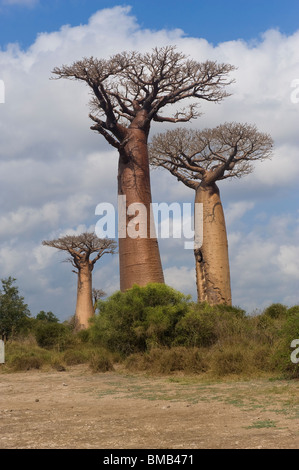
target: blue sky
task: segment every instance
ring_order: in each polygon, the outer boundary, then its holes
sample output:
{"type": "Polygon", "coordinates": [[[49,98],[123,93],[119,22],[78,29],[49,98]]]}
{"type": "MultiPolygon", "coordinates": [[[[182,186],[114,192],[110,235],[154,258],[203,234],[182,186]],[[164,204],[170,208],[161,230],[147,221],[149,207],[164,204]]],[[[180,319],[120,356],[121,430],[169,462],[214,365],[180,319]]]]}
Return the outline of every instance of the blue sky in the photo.
{"type": "Polygon", "coordinates": [[[262,31],[272,28],[278,28],[282,33],[291,34],[298,28],[299,4],[298,0],[213,0],[186,0],[182,2],[170,0],[134,0],[130,1],[96,0],[7,0],[2,2],[0,13],[0,43],[3,48],[9,42],[19,42],[24,49],[33,43],[37,35],[41,32],[50,32],[58,29],[64,24],[75,26],[87,22],[89,18],[97,9],[110,8],[116,5],[132,5],[132,13],[138,18],[141,28],[160,29],[168,29],[181,28],[188,36],[203,37],[215,44],[222,42],[241,38],[245,40],[257,39],[262,31]]]}
{"type": "MultiPolygon", "coordinates": [[[[262,309],[274,301],[290,305],[299,304],[299,192],[298,183],[299,173],[299,4],[298,0],[205,1],[186,0],[182,2],[154,0],[120,2],[84,0],[0,0],[0,84],[5,83],[5,103],[0,103],[0,278],[14,276],[34,316],[41,310],[50,310],[62,320],[70,317],[75,311],[76,280],[63,254],[41,245],[42,240],[93,229],[98,219],[94,210],[101,201],[116,204],[117,153],[98,135],[90,131],[88,115],[88,92],[81,83],[49,80],[52,68],[90,55],[104,57],[126,50],[148,51],[152,48],[172,44],[199,62],[209,59],[234,64],[237,68],[231,90],[232,96],[218,105],[202,103],[202,117],[190,123],[190,127],[212,127],[227,121],[249,122],[273,137],[275,145],[273,159],[257,164],[252,174],[243,179],[221,182],[220,188],[226,216],[229,244],[233,302],[251,312],[262,309]],[[294,81],[298,80],[298,93],[294,87],[294,81]],[[291,100],[292,90],[298,101],[291,100]]],[[[194,261],[192,250],[184,250],[182,240],[160,240],[160,248],[165,277],[168,284],[196,298],[194,261]]],[[[152,192],[154,202],[193,202],[194,193],[164,171],[154,171],[152,175],[152,192]]],[[[94,287],[101,288],[109,294],[119,288],[118,257],[101,258],[93,273],[94,287]]],[[[170,125],[156,124],[150,132],[163,132],[170,125]]]]}

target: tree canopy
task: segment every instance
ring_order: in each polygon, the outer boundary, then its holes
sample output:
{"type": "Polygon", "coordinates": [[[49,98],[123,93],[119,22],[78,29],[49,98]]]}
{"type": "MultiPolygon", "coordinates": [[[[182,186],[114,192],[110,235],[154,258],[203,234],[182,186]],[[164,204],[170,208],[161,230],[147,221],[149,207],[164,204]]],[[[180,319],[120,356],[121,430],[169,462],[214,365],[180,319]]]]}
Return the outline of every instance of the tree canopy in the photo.
{"type": "Polygon", "coordinates": [[[26,303],[24,303],[24,298],[19,293],[18,287],[14,285],[16,279],[9,276],[7,279],[1,279],[2,287],[0,291],[0,335],[4,335],[7,337],[17,333],[25,326],[31,314],[26,303]]]}
{"type": "Polygon", "coordinates": [[[194,98],[217,102],[230,95],[223,89],[233,81],[227,78],[227,74],[235,69],[233,65],[207,61],[201,63],[190,59],[181,52],[177,52],[173,45],[160,48],[154,48],[151,53],[123,52],[115,55],[108,59],[84,58],[69,66],[55,67],[52,73],[59,78],[64,78],[85,81],[92,91],[91,108],[90,118],[95,122],[91,128],[104,136],[109,143],[120,150],[126,137],[126,126],[133,125],[147,130],[151,120],[163,122],[186,122],[199,115],[196,104],[192,101],[187,109],[175,110],[174,114],[162,116],[161,111],[167,104],[175,104],[183,99],[194,98]],[[140,111],[144,112],[142,117],[140,111]]]}
{"type": "Polygon", "coordinates": [[[150,157],[152,165],[165,168],[188,186],[194,188],[203,180],[210,183],[228,178],[237,177],[239,178],[252,172],[253,168],[253,162],[257,160],[263,160],[271,157],[273,144],[272,138],[267,134],[258,131],[255,125],[228,122],[213,128],[199,130],[180,128],[160,134],[154,136],[150,145],[150,157]]]}
{"type": "Polygon", "coordinates": [[[43,245],[53,247],[60,250],[68,252],[72,257],[67,260],[72,262],[73,266],[80,269],[81,264],[88,261],[92,267],[105,253],[115,253],[117,245],[115,241],[107,238],[102,239],[97,237],[95,233],[86,232],[79,235],[68,235],[55,239],[47,241],[46,240],[42,242],[43,245]],[[90,257],[95,254],[93,258],[90,257]]]}

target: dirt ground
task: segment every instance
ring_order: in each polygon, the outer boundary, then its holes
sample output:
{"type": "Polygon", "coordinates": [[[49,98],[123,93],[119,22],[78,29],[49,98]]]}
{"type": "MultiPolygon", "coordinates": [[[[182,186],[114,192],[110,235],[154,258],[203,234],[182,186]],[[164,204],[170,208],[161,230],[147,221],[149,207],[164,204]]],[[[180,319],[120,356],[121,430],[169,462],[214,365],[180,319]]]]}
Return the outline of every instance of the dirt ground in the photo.
{"type": "Polygon", "coordinates": [[[91,373],[86,366],[71,366],[65,371],[30,371],[19,373],[0,373],[0,449],[284,449],[299,448],[299,382],[264,379],[245,381],[206,382],[199,378],[178,376],[163,377],[149,377],[144,375],[130,374],[120,370],[106,373],[91,373]]]}

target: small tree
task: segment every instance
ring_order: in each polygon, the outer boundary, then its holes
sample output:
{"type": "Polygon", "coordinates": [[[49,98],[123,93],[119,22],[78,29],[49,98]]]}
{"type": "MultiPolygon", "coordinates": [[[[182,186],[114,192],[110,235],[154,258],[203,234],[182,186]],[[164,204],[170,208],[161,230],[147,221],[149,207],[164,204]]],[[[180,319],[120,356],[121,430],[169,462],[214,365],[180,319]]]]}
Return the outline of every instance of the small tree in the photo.
{"type": "Polygon", "coordinates": [[[225,220],[217,181],[235,177],[239,178],[250,173],[253,169],[253,162],[257,160],[263,160],[270,157],[273,143],[271,137],[267,134],[258,132],[256,127],[248,124],[226,123],[213,129],[197,130],[178,129],[154,136],[151,145],[151,161],[152,165],[165,168],[179,180],[189,187],[195,190],[195,203],[203,203],[203,242],[201,247],[194,250],[196,265],[198,300],[201,302],[206,301],[211,304],[217,304],[222,303],[231,304],[231,294],[228,247],[225,220]]]}
{"type": "Polygon", "coordinates": [[[45,322],[50,323],[55,323],[59,322],[59,320],[51,311],[47,312],[46,312],[42,310],[36,316],[36,320],[45,322]]]}
{"type": "Polygon", "coordinates": [[[116,250],[116,241],[109,239],[100,239],[93,233],[84,233],[77,236],[68,235],[60,238],[48,241],[42,241],[43,245],[53,247],[69,253],[70,257],[68,260],[77,269],[74,271],[78,276],[77,299],[75,316],[77,329],[83,329],[88,327],[90,318],[94,315],[94,311],[92,297],[92,273],[95,264],[103,255],[108,253],[113,254],[116,250]]]}
{"type": "Polygon", "coordinates": [[[24,303],[24,297],[20,296],[18,288],[12,284],[17,280],[9,276],[7,279],[1,279],[2,285],[2,290],[0,290],[0,335],[7,338],[13,334],[19,333],[29,320],[30,314],[27,304],[24,303]]]}
{"type": "Polygon", "coordinates": [[[152,49],[152,53],[125,52],[115,55],[108,59],[85,58],[70,65],[54,68],[53,73],[59,78],[79,80],[87,84],[92,94],[90,119],[94,122],[91,129],[102,135],[108,143],[118,150],[119,156],[118,179],[118,195],[126,197],[126,222],[125,232],[119,240],[120,289],[124,291],[136,284],[143,286],[149,283],[163,283],[164,280],[157,239],[151,235],[151,193],[147,143],[151,122],[186,122],[198,116],[195,103],[191,103],[188,109],[177,110],[169,115],[160,114],[164,107],[189,99],[219,102],[228,95],[224,89],[230,82],[226,76],[235,68],[230,65],[208,61],[201,63],[188,59],[184,54],[177,52],[173,46],[152,49]],[[139,230],[134,237],[127,235],[132,215],[128,213],[127,208],[135,203],[141,203],[147,212],[138,216],[139,230]]]}
{"type": "Polygon", "coordinates": [[[94,311],[96,311],[97,307],[98,300],[99,300],[107,295],[102,289],[97,289],[93,288],[92,291],[93,303],[94,307],[94,311]]]}

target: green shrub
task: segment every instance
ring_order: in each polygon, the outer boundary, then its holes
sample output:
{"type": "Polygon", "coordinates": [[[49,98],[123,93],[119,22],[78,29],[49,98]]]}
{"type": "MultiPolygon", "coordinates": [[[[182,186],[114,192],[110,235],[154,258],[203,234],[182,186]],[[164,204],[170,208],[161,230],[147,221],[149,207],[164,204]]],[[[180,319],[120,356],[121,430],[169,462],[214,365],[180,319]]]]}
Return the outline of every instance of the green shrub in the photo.
{"type": "Polygon", "coordinates": [[[87,351],[86,350],[76,349],[67,349],[63,354],[63,361],[68,365],[75,365],[87,363],[89,360],[89,355],[87,351]]]}
{"type": "Polygon", "coordinates": [[[215,350],[211,360],[211,364],[212,370],[215,375],[220,377],[232,374],[241,374],[247,369],[248,365],[248,359],[244,353],[242,345],[235,345],[231,346],[227,346],[222,349],[215,350]]]}
{"type": "Polygon", "coordinates": [[[39,321],[48,322],[52,322],[56,323],[60,321],[58,319],[51,311],[47,312],[46,312],[42,310],[36,316],[36,320],[39,321]]]}
{"type": "Polygon", "coordinates": [[[161,374],[169,374],[174,372],[197,373],[206,372],[208,368],[208,364],[204,352],[197,348],[174,347],[170,348],[154,348],[145,353],[139,353],[133,354],[126,359],[125,365],[129,370],[144,371],[161,374]]]}
{"type": "Polygon", "coordinates": [[[176,326],[176,336],[175,343],[188,347],[209,347],[218,342],[228,342],[237,336],[241,339],[241,334],[246,334],[245,330],[249,328],[248,320],[245,316],[245,312],[239,308],[225,305],[211,306],[205,303],[200,304],[193,304],[185,315],[176,326]]]}
{"type": "Polygon", "coordinates": [[[242,319],[246,317],[246,311],[239,307],[235,306],[228,305],[224,304],[220,304],[216,306],[215,305],[216,310],[220,313],[227,313],[232,315],[230,316],[237,318],[242,319]]]}
{"type": "Polygon", "coordinates": [[[93,343],[103,346],[110,351],[118,352],[126,356],[132,353],[146,351],[147,348],[157,346],[170,346],[175,338],[175,327],[178,321],[187,313],[190,302],[190,298],[164,284],[149,284],[144,287],[135,286],[125,292],[117,292],[105,301],[99,301],[99,311],[90,327],[90,336],[93,343]]]}
{"type": "Polygon", "coordinates": [[[287,310],[288,310],[286,306],[280,303],[274,303],[266,308],[264,311],[264,315],[266,315],[274,319],[279,318],[286,317],[287,315],[287,310]]]}
{"type": "MultiPolygon", "coordinates": [[[[273,352],[269,345],[256,345],[250,352],[247,357],[252,367],[252,369],[255,373],[262,372],[269,372],[273,370],[273,366],[271,363],[271,356],[273,352]]],[[[248,352],[246,350],[245,354],[248,352]]]]}
{"type": "Polygon", "coordinates": [[[77,336],[82,343],[88,343],[88,342],[90,338],[90,333],[89,329],[83,329],[77,332],[77,336]]]}
{"type": "Polygon", "coordinates": [[[38,369],[42,368],[45,364],[49,364],[51,360],[51,356],[49,352],[37,346],[36,342],[34,337],[30,336],[28,338],[20,340],[10,340],[6,343],[5,350],[5,366],[6,370],[19,371],[23,371],[33,369],[38,369]]]}
{"type": "Polygon", "coordinates": [[[59,323],[51,322],[40,322],[35,331],[35,336],[37,343],[40,347],[47,348],[56,348],[59,350],[63,350],[73,342],[73,338],[69,329],[67,326],[59,323]]]}
{"type": "Polygon", "coordinates": [[[54,358],[51,362],[51,367],[57,371],[60,372],[66,371],[65,365],[62,363],[64,362],[57,358],[54,358]]]}
{"type": "Polygon", "coordinates": [[[287,311],[287,315],[288,317],[294,315],[299,315],[299,305],[297,305],[290,307],[287,311]]]}
{"type": "Polygon", "coordinates": [[[42,367],[43,363],[43,359],[40,357],[33,355],[24,353],[22,354],[18,354],[14,356],[10,362],[10,367],[11,367],[13,371],[24,371],[34,369],[39,369],[42,367]]]}
{"type": "Polygon", "coordinates": [[[91,355],[89,362],[89,366],[93,372],[104,372],[113,371],[114,369],[113,364],[108,353],[106,351],[100,350],[91,355]]]}
{"type": "Polygon", "coordinates": [[[179,321],[176,326],[176,336],[175,343],[183,346],[192,347],[200,347],[202,346],[207,347],[213,344],[217,341],[217,336],[215,327],[215,323],[217,314],[213,308],[206,304],[193,306],[179,321]]]}

